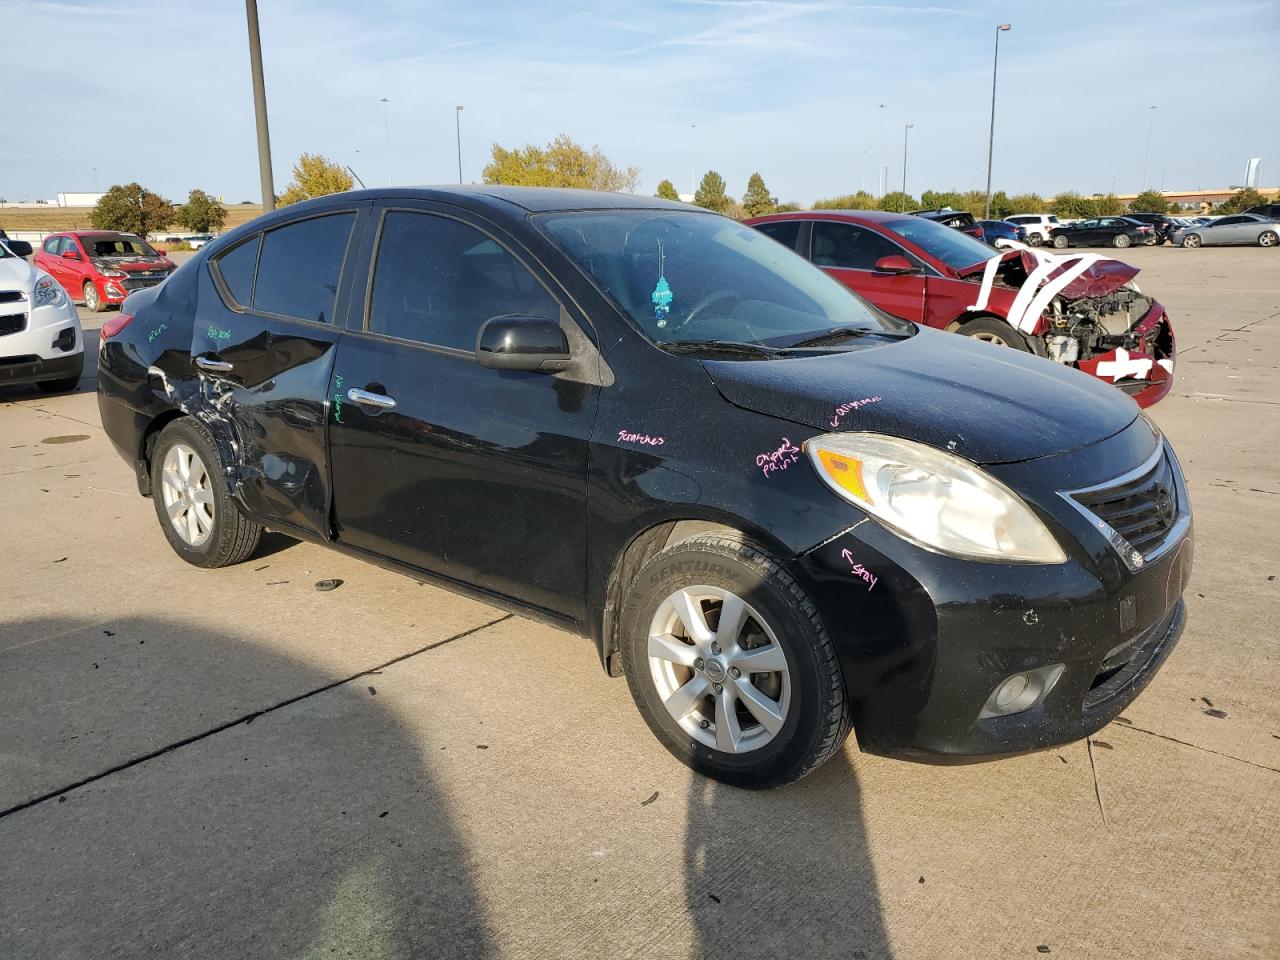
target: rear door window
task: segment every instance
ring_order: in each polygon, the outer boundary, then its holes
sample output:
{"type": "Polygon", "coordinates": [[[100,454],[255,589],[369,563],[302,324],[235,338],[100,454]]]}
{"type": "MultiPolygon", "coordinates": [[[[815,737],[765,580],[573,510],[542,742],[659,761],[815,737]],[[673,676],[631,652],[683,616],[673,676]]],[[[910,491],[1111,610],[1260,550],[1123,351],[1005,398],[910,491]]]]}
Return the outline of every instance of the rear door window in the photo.
{"type": "Polygon", "coordinates": [[[796,248],[801,225],[801,221],[795,220],[785,221],[769,222],[757,225],[758,230],[768,236],[792,250],[796,248]]]}
{"type": "Polygon", "coordinates": [[[253,281],[257,263],[261,235],[257,235],[241,243],[217,258],[214,265],[216,271],[232,300],[243,308],[249,306],[252,302],[253,281]]]}
{"type": "Polygon", "coordinates": [[[849,269],[873,270],[878,259],[888,256],[904,255],[904,251],[897,245],[875,232],[849,224],[826,221],[818,221],[813,223],[812,240],[812,262],[818,266],[849,269]]]}
{"type": "Polygon", "coordinates": [[[297,221],[269,231],[263,237],[253,289],[252,307],[255,311],[323,323],[332,323],[339,280],[355,216],[351,211],[297,221]]]}
{"type": "Polygon", "coordinates": [[[473,351],[480,326],[490,317],[513,314],[559,319],[560,305],[520,261],[495,241],[472,226],[445,216],[411,211],[390,211],[385,215],[380,235],[367,323],[370,332],[436,346],[473,351]]]}

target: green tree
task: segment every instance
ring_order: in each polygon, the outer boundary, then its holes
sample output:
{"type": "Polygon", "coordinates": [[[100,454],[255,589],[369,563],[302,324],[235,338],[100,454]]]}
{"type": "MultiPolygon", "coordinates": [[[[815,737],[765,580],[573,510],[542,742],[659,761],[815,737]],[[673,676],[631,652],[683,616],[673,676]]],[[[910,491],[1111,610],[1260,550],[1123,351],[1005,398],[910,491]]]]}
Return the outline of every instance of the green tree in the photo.
{"type": "Polygon", "coordinates": [[[90,224],[97,229],[133,233],[145,238],[150,231],[168,226],[174,219],[173,203],[134,182],[124,185],[113,185],[99,200],[90,215],[90,224]]]}
{"type": "Polygon", "coordinates": [[[789,201],[777,205],[776,212],[780,213],[787,212],[795,212],[804,209],[800,203],[789,201]]]}
{"type": "Polygon", "coordinates": [[[1049,204],[1051,212],[1060,217],[1067,218],[1084,218],[1096,216],[1095,207],[1092,199],[1084,197],[1073,191],[1065,191],[1055,196],[1049,204]]]}
{"type": "Polygon", "coordinates": [[[343,166],[320,155],[303,153],[292,169],[293,178],[277,201],[277,206],[284,206],[321,196],[342,192],[352,189],[354,182],[351,176],[343,166]]]}
{"type": "Polygon", "coordinates": [[[1214,213],[1228,214],[1242,212],[1254,206],[1265,204],[1270,202],[1267,197],[1251,186],[1238,191],[1231,197],[1214,208],[1214,213]]]}
{"type": "Polygon", "coordinates": [[[1004,191],[995,191],[992,195],[990,209],[991,217],[995,219],[1002,219],[1016,212],[1014,208],[1011,200],[1004,191]]]}
{"type": "Polygon", "coordinates": [[[677,191],[673,183],[668,179],[664,179],[657,185],[656,197],[669,200],[674,200],[678,201],[680,199],[677,191]]]}
{"type": "Polygon", "coordinates": [[[577,188],[617,192],[633,192],[639,180],[639,171],[637,167],[618,168],[595,146],[588,150],[575,142],[564,133],[544,147],[529,144],[522,148],[507,149],[495,143],[492,148],[491,161],[481,172],[484,183],[530,186],[577,188]]]}
{"type": "Polygon", "coordinates": [[[1105,194],[1095,194],[1092,198],[1094,210],[1091,215],[1096,217],[1121,215],[1124,211],[1124,204],[1112,193],[1105,194]]]}
{"type": "Polygon", "coordinates": [[[694,204],[716,212],[724,212],[729,203],[725,181],[715,170],[709,170],[703,177],[694,196],[694,204]]]}
{"type": "Polygon", "coordinates": [[[768,214],[775,211],[775,203],[759,173],[755,172],[750,176],[746,192],[743,197],[741,205],[746,216],[751,217],[768,214]]]}
{"type": "Polygon", "coordinates": [[[215,199],[200,189],[194,189],[190,191],[187,203],[178,207],[176,213],[177,222],[193,232],[202,233],[221,230],[225,223],[226,211],[215,199]]]}
{"type": "Polygon", "coordinates": [[[875,210],[877,201],[871,194],[860,189],[855,193],[817,200],[813,205],[813,209],[833,209],[875,210]]]}
{"type": "Polygon", "coordinates": [[[926,209],[942,209],[949,208],[959,210],[965,208],[963,195],[956,191],[940,191],[926,190],[921,196],[921,206],[926,209]]]}
{"type": "Polygon", "coordinates": [[[1128,210],[1134,212],[1154,213],[1163,214],[1168,212],[1169,206],[1168,201],[1160,191],[1149,189],[1138,194],[1129,205],[1128,210]]]}
{"type": "Polygon", "coordinates": [[[1042,197],[1036,193],[1027,193],[1012,196],[1008,198],[1009,212],[1003,216],[1026,213],[1045,213],[1048,206],[1042,197]]]}
{"type": "Polygon", "coordinates": [[[904,212],[920,208],[915,198],[909,194],[898,191],[888,193],[879,199],[878,209],[883,211],[904,212]]]}

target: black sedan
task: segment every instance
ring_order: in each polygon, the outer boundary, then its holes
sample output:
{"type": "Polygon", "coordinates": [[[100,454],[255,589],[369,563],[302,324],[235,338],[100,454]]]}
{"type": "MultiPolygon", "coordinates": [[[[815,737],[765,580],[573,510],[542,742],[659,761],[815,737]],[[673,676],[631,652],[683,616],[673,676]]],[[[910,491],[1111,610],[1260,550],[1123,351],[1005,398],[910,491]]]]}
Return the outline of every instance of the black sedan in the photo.
{"type": "Polygon", "coordinates": [[[953,762],[1037,749],[1088,735],[1118,714],[1149,681],[1182,632],[1192,519],[1179,465],[1168,443],[1121,392],[1062,365],[889,318],[765,234],[685,204],[596,192],[480,187],[349,192],[286,207],[210,242],[159,287],[135,293],[103,327],[98,388],[102,422],[179,557],[201,567],[222,567],[251,557],[264,525],[544,619],[591,637],[607,672],[623,676],[654,734],[685,764],[729,783],[761,787],[796,780],[836,753],[852,726],[864,750],[905,758],[953,762]]]}
{"type": "Polygon", "coordinates": [[[1125,217],[1103,217],[1082,220],[1069,224],[1062,224],[1050,231],[1050,241],[1055,248],[1065,248],[1071,246],[1108,246],[1123,248],[1136,244],[1152,244],[1156,242],[1156,233],[1153,227],[1125,217]]]}

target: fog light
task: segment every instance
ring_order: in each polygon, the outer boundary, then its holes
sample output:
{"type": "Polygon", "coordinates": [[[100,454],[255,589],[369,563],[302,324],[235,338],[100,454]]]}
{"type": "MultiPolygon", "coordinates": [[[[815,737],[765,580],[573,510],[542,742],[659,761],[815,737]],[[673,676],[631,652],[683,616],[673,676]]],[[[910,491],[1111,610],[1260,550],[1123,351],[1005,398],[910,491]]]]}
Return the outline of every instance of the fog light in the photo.
{"type": "Polygon", "coordinates": [[[110,296],[123,297],[127,296],[126,291],[116,283],[107,283],[107,291],[110,296]]]}
{"type": "Polygon", "coordinates": [[[70,351],[75,347],[76,343],[75,327],[67,327],[60,331],[58,335],[52,343],[52,348],[64,351],[70,351]]]}
{"type": "Polygon", "coordinates": [[[1009,676],[995,688],[980,714],[979,719],[1010,715],[1025,711],[1039,703],[1053,688],[1064,669],[1064,664],[1053,664],[1009,676]]]}

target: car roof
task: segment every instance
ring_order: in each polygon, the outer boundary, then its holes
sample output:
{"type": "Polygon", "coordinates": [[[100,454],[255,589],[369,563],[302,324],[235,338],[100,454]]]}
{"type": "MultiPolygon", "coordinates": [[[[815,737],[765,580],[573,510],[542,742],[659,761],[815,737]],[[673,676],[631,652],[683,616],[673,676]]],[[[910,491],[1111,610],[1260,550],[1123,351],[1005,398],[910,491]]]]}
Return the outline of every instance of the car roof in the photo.
{"type": "MultiPolygon", "coordinates": [[[[531,213],[602,209],[665,209],[706,212],[701,208],[685,203],[627,193],[619,193],[582,189],[493,185],[447,185],[441,186],[401,187],[352,191],[342,196],[357,200],[410,199],[437,200],[456,203],[463,199],[480,206],[499,207],[517,207],[531,213]]],[[[337,195],[330,195],[317,200],[332,200],[337,195]]]]}
{"type": "Polygon", "coordinates": [[[886,223],[907,218],[910,214],[899,212],[867,210],[816,209],[807,211],[796,211],[767,215],[748,219],[746,222],[753,223],[780,220],[813,218],[861,220],[880,223],[886,223]]]}

